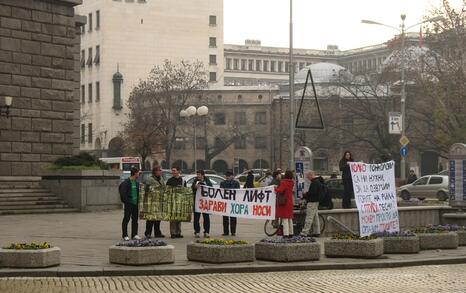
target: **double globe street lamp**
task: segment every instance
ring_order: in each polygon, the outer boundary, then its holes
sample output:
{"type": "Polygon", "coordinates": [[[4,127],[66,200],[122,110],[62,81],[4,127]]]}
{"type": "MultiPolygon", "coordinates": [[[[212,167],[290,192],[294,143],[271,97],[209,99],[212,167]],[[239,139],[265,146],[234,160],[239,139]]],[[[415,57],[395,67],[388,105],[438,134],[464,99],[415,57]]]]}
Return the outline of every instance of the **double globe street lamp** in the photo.
{"type": "Polygon", "coordinates": [[[184,118],[188,118],[192,117],[193,131],[193,148],[194,168],[196,172],[197,170],[197,166],[196,149],[197,145],[196,139],[197,141],[196,132],[196,116],[203,117],[207,116],[208,114],[208,107],[206,106],[201,106],[197,108],[194,106],[190,106],[186,109],[180,111],[180,117],[184,118]]]}
{"type": "MultiPolygon", "coordinates": [[[[367,24],[383,26],[391,28],[399,32],[401,39],[401,46],[400,50],[401,54],[400,64],[401,76],[401,117],[402,115],[401,124],[401,137],[405,137],[406,123],[406,92],[405,69],[405,42],[406,32],[410,29],[421,24],[429,22],[434,22],[439,21],[444,18],[440,16],[433,17],[405,28],[405,23],[406,15],[401,13],[401,22],[400,29],[396,27],[378,22],[370,20],[362,20],[361,23],[367,24]]],[[[401,179],[406,179],[406,163],[405,156],[402,156],[400,164],[401,174],[401,179]]]]}

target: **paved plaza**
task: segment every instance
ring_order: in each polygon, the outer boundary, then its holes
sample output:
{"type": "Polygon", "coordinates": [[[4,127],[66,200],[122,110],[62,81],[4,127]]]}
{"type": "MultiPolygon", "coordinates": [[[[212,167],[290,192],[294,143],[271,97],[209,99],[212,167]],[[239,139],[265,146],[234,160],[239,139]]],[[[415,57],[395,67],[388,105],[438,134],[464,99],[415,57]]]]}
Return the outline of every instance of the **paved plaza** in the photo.
{"type": "Polygon", "coordinates": [[[459,265],[429,266],[383,269],[375,269],[332,271],[307,271],[255,273],[221,274],[170,276],[111,277],[63,278],[12,278],[0,279],[0,293],[46,293],[85,292],[89,293],[112,292],[130,292],[134,293],[151,292],[213,292],[334,292],[352,292],[356,293],[365,292],[395,292],[399,293],[408,292],[450,293],[466,291],[466,264],[459,265]]]}

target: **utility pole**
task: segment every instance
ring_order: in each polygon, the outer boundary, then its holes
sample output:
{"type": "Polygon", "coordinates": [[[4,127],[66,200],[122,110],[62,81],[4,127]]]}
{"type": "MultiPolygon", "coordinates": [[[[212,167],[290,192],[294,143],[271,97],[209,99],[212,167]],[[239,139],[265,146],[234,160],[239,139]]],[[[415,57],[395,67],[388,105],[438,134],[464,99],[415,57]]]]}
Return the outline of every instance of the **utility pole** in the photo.
{"type": "MultiPolygon", "coordinates": [[[[401,21],[402,19],[401,28],[401,63],[400,61],[401,69],[401,111],[402,119],[401,136],[405,138],[406,122],[406,93],[405,70],[405,23],[406,15],[401,13],[401,21]]],[[[401,170],[401,179],[404,180],[406,179],[406,161],[405,156],[401,156],[400,166],[401,170]]]]}
{"type": "Polygon", "coordinates": [[[295,117],[294,84],[294,74],[293,51],[293,20],[292,16],[293,6],[293,0],[290,0],[290,30],[289,34],[290,38],[289,59],[289,87],[290,109],[290,164],[289,169],[294,171],[295,166],[294,157],[294,153],[295,145],[294,147],[295,129],[295,117]]]}

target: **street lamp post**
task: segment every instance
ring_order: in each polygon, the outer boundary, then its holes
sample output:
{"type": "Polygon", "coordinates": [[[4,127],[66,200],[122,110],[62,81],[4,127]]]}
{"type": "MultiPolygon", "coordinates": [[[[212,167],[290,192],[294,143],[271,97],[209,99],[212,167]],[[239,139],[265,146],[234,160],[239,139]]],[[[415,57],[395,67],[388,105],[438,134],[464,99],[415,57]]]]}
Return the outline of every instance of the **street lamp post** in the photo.
{"type": "Polygon", "coordinates": [[[197,143],[196,130],[196,122],[195,117],[198,116],[202,117],[207,115],[208,113],[208,107],[206,106],[200,106],[197,110],[195,106],[190,106],[186,109],[180,111],[180,116],[184,118],[187,118],[192,117],[193,119],[192,123],[193,125],[193,136],[194,134],[193,143],[193,148],[194,168],[196,172],[197,170],[197,165],[196,150],[197,146],[196,141],[197,143]]]}
{"type": "MultiPolygon", "coordinates": [[[[383,26],[391,28],[396,30],[400,32],[401,42],[401,50],[400,48],[401,56],[400,66],[401,68],[401,113],[402,119],[401,136],[405,138],[406,130],[406,92],[405,69],[405,41],[406,31],[418,25],[428,22],[434,22],[443,19],[441,16],[434,17],[415,24],[405,29],[405,23],[406,15],[401,13],[401,22],[400,29],[393,26],[387,25],[379,22],[368,20],[362,20],[361,22],[365,24],[370,24],[383,26]]],[[[406,179],[406,161],[405,156],[401,156],[400,167],[401,174],[401,179],[404,180],[406,179]]]]}
{"type": "Polygon", "coordinates": [[[294,170],[295,166],[294,157],[294,149],[295,127],[295,109],[294,111],[295,106],[294,95],[295,95],[294,90],[294,73],[293,50],[293,13],[292,15],[293,7],[293,0],[290,0],[290,6],[289,10],[290,14],[289,35],[290,40],[289,41],[289,87],[290,109],[290,167],[289,165],[290,170],[294,170]]]}

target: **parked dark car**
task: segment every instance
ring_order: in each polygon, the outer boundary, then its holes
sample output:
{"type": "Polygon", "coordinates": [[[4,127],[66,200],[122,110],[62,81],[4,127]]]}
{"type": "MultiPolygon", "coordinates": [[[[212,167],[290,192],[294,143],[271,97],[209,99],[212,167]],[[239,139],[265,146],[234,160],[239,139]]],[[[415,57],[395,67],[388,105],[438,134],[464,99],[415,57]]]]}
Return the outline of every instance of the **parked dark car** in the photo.
{"type": "Polygon", "coordinates": [[[340,199],[344,198],[343,197],[344,192],[344,188],[343,184],[342,179],[338,178],[333,178],[325,181],[326,185],[327,185],[329,190],[331,194],[333,199],[339,198],[340,199]]]}

